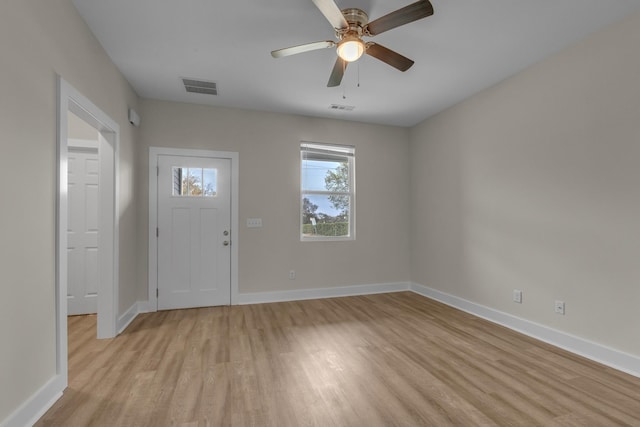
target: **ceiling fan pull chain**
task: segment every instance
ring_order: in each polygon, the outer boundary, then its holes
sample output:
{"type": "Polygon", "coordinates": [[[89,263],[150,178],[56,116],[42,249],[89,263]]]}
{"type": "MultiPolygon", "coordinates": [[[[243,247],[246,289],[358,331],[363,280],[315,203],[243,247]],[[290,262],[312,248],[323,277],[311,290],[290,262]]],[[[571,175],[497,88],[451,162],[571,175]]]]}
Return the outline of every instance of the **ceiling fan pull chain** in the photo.
{"type": "Polygon", "coordinates": [[[360,85],[360,62],[358,62],[357,65],[357,86],[359,89],[360,85]]]}

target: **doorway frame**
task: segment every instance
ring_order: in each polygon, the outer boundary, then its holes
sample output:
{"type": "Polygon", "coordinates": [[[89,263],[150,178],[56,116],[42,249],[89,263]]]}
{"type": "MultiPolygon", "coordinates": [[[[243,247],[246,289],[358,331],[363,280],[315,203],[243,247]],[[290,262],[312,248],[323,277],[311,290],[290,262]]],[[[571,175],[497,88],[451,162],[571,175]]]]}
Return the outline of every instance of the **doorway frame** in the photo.
{"type": "Polygon", "coordinates": [[[119,141],[120,129],[118,124],[88,99],[58,75],[57,189],[56,193],[56,302],[57,374],[63,377],[65,389],[68,384],[67,301],[68,270],[67,263],[68,195],[67,185],[68,161],[68,111],[72,112],[96,129],[98,133],[100,186],[99,206],[100,212],[99,226],[100,230],[99,247],[99,271],[97,321],[97,338],[110,338],[116,336],[118,298],[119,246],[118,232],[119,228],[118,212],[119,206],[119,141]]]}
{"type": "Polygon", "coordinates": [[[229,159],[231,163],[231,267],[231,305],[238,305],[238,240],[239,229],[238,212],[239,184],[239,152],[233,152],[196,149],[191,149],[156,147],[149,147],[149,197],[148,246],[149,250],[148,257],[148,290],[149,310],[158,311],[158,300],[157,296],[158,284],[158,248],[156,231],[158,224],[158,187],[157,183],[158,173],[158,156],[162,155],[229,159]]]}

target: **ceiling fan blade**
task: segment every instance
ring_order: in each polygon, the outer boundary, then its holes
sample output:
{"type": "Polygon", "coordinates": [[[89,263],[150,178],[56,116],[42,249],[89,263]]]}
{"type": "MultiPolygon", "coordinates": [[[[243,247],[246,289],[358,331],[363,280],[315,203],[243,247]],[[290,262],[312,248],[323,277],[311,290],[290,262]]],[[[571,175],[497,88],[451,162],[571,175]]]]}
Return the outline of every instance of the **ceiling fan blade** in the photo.
{"type": "Polygon", "coordinates": [[[340,85],[346,69],[348,63],[338,56],[335,63],[328,82],[327,87],[335,87],[340,85]]]}
{"type": "Polygon", "coordinates": [[[320,41],[318,42],[309,43],[275,50],[271,52],[272,57],[276,58],[280,58],[286,56],[297,54],[309,51],[321,49],[326,48],[335,47],[336,43],[332,41],[320,41]]]}
{"type": "Polygon", "coordinates": [[[414,3],[390,13],[371,22],[365,26],[365,32],[372,36],[379,34],[392,29],[415,21],[432,15],[434,12],[433,7],[428,0],[421,0],[414,3]]]}
{"type": "Polygon", "coordinates": [[[404,56],[381,45],[372,42],[367,44],[366,54],[367,54],[403,72],[409,69],[414,63],[414,61],[404,56]]]}
{"type": "Polygon", "coordinates": [[[337,29],[343,29],[348,27],[348,24],[341,11],[334,1],[335,0],[312,0],[315,5],[322,13],[333,27],[337,29]]]}

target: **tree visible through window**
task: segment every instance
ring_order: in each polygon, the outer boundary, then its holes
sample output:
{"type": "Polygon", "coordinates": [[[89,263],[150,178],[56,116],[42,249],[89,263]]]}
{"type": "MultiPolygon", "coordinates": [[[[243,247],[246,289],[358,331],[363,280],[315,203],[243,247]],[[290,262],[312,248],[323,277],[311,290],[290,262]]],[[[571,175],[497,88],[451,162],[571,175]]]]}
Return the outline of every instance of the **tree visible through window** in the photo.
{"type": "Polygon", "coordinates": [[[173,196],[188,196],[215,197],[217,193],[216,185],[217,179],[217,169],[179,167],[173,166],[173,196]]]}
{"type": "Polygon", "coordinates": [[[354,188],[355,152],[354,147],[350,146],[320,144],[315,143],[301,143],[301,240],[354,239],[354,208],[355,192],[354,188]]]}

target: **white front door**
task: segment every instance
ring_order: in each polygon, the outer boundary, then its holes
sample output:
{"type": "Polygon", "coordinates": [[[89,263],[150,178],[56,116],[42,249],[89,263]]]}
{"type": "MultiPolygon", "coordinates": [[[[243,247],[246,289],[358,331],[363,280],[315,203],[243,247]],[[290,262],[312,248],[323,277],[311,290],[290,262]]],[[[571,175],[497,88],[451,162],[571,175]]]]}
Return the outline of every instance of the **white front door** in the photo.
{"type": "Polygon", "coordinates": [[[99,200],[99,162],[97,149],[74,149],[70,147],[68,155],[68,232],[67,236],[68,258],[67,315],[91,314],[97,312],[98,278],[98,246],[99,224],[98,210],[99,200]]]}
{"type": "Polygon", "coordinates": [[[158,309],[169,309],[223,305],[229,305],[231,294],[231,159],[203,157],[158,155],[158,309]]]}

